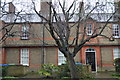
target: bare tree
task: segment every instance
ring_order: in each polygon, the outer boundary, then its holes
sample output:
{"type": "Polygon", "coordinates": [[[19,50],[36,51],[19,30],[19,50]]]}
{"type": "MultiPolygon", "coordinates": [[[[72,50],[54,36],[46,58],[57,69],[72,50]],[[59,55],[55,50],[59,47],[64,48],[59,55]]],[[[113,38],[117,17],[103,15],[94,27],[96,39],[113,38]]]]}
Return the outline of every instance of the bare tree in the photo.
{"type": "MultiPolygon", "coordinates": [[[[84,5],[84,2],[80,2],[79,6],[75,3],[78,1],[74,0],[70,6],[66,8],[66,4],[65,0],[63,0],[63,3],[60,3],[62,2],[58,0],[59,6],[61,10],[61,14],[58,12],[57,12],[56,8],[52,2],[45,2],[50,6],[49,9],[49,15],[46,17],[42,14],[36,11],[35,6],[34,0],[33,3],[35,12],[39,15],[39,17],[43,19],[46,23],[47,22],[45,25],[46,29],[48,30],[52,37],[55,41],[57,46],[62,53],[63,53],[66,58],[69,65],[69,68],[71,73],[71,77],[74,78],[79,78],[79,74],[78,76],[77,71],[74,58],[76,55],[86,43],[87,42],[94,38],[98,37],[99,36],[103,36],[108,38],[111,39],[110,37],[107,37],[107,35],[103,35],[102,33],[105,28],[106,28],[108,23],[113,17],[116,12],[112,8],[113,12],[106,20],[106,22],[104,26],[99,26],[99,25],[94,27],[90,35],[87,35],[88,29],[87,24],[87,20],[90,18],[92,18],[91,15],[92,14],[97,12],[97,16],[102,16],[99,14],[107,11],[106,5],[108,4],[107,2],[103,4],[104,3],[100,4],[98,1],[95,5],[95,6],[88,5],[84,5]],[[75,28],[74,34],[75,34],[74,38],[71,43],[70,41],[70,38],[72,31],[73,28],[75,28]],[[70,23],[71,19],[72,20],[75,15],[77,16],[72,25],[70,23]],[[72,46],[74,47],[73,51],[70,51],[70,46],[72,46]],[[82,23],[83,25],[83,26],[81,25],[82,23]]],[[[110,8],[107,9],[110,10],[110,8]]]]}
{"type": "MultiPolygon", "coordinates": [[[[107,38],[111,39],[111,35],[109,38],[107,35],[103,35],[102,33],[107,26],[108,23],[113,17],[116,12],[113,8],[112,10],[113,12],[106,20],[106,22],[104,26],[99,26],[99,25],[93,28],[92,27],[92,31],[90,35],[86,33],[89,33],[87,25],[87,20],[93,17],[92,16],[96,15],[92,13],[96,13],[97,18],[101,18],[101,14],[99,13],[104,13],[109,10],[110,10],[110,8],[106,8],[106,5],[108,5],[107,1],[105,4],[97,2],[93,7],[91,4],[84,4],[84,2],[83,1],[78,4],[77,1],[78,0],[74,0],[69,6],[66,6],[66,4],[65,0],[62,2],[59,0],[58,1],[58,5],[60,9],[60,12],[57,10],[55,5],[51,2],[47,2],[45,3],[49,6],[48,13],[49,11],[48,15],[44,15],[40,13],[36,10],[36,5],[34,1],[32,0],[33,6],[33,8],[36,14],[43,20],[45,28],[47,29],[52,37],[55,41],[57,46],[59,49],[64,55],[65,56],[68,63],[72,78],[79,78],[79,75],[77,71],[74,58],[78,52],[79,51],[80,51],[85,44],[92,39],[97,37],[99,36],[103,36],[107,38]],[[72,29],[74,29],[74,39],[71,40],[70,38],[72,33],[72,29]],[[73,46],[73,51],[70,50],[70,47],[73,46]],[[73,21],[72,24],[69,22],[73,21]]],[[[1,31],[5,30],[6,31],[1,39],[1,40],[5,40],[6,38],[6,37],[13,27],[13,25],[12,24],[11,28],[7,28],[7,27],[9,24],[0,29],[1,31]]],[[[20,11],[16,13],[13,13],[17,16],[15,20],[14,18],[13,24],[15,23],[18,17],[22,17],[18,15],[22,12],[24,11],[20,11]]],[[[3,10],[4,13],[8,13],[7,12],[3,10]]],[[[109,4],[113,5],[112,3],[109,4]]],[[[5,8],[0,7],[3,9],[5,8]]],[[[2,17],[4,15],[3,13],[2,17]]],[[[15,32],[14,33],[15,35],[15,32]]]]}

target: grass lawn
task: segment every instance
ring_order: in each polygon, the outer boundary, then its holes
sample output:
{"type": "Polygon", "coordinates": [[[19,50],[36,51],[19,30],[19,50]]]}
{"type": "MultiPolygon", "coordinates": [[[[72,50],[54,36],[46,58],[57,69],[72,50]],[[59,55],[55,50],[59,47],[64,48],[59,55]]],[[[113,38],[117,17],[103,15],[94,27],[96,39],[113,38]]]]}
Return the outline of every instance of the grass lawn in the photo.
{"type": "Polygon", "coordinates": [[[120,73],[116,73],[112,74],[113,77],[116,78],[120,79],[120,73]]]}
{"type": "Polygon", "coordinates": [[[0,79],[18,79],[18,77],[0,77],[0,79]]]}

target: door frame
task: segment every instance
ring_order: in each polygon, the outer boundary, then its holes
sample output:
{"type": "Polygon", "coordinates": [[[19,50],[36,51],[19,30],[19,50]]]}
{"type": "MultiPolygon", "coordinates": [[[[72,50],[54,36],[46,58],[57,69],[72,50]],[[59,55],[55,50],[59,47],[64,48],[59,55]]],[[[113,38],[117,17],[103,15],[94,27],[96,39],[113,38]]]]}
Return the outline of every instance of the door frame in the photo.
{"type": "Polygon", "coordinates": [[[96,50],[93,48],[87,48],[85,51],[85,65],[86,63],[86,53],[89,52],[94,52],[95,54],[95,65],[96,71],[94,72],[97,72],[97,61],[96,54],[96,50]],[[94,51],[86,51],[89,49],[94,49],[94,51]]]}

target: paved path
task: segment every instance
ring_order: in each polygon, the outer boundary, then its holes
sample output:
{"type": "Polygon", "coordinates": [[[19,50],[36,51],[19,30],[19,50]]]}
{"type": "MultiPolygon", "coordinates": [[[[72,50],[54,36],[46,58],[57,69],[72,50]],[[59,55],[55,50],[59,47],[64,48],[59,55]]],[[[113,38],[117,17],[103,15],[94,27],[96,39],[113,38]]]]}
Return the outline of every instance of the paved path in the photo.
{"type": "Polygon", "coordinates": [[[114,78],[112,76],[113,72],[99,72],[97,73],[93,73],[95,78],[114,78]]]}
{"type": "Polygon", "coordinates": [[[99,72],[97,73],[93,73],[95,79],[96,77],[96,80],[120,80],[115,78],[111,75],[115,73],[113,72],[99,72]]]}

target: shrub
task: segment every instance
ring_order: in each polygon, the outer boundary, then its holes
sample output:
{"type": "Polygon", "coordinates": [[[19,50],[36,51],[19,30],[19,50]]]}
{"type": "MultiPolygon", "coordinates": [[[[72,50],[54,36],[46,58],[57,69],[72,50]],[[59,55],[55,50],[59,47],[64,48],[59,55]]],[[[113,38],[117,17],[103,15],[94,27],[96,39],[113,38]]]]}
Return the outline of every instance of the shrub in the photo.
{"type": "Polygon", "coordinates": [[[120,74],[120,58],[116,58],[115,61],[115,66],[116,72],[119,72],[120,74]]]}
{"type": "Polygon", "coordinates": [[[116,78],[120,79],[120,73],[116,73],[112,74],[113,77],[116,78]]]}
{"type": "MultiPolygon", "coordinates": [[[[43,67],[39,70],[39,74],[43,77],[50,77],[48,78],[53,77],[60,79],[60,78],[63,79],[70,78],[70,71],[68,67],[68,64],[64,64],[62,65],[56,66],[52,64],[45,64],[41,66],[43,67]]],[[[91,74],[88,69],[88,65],[76,65],[76,66],[78,70],[77,70],[80,75],[80,78],[92,78],[91,74]]]]}
{"type": "Polygon", "coordinates": [[[2,66],[2,77],[3,77],[7,76],[7,72],[8,66],[2,66]]]}
{"type": "MultiPolygon", "coordinates": [[[[88,67],[90,66],[88,65],[76,65],[77,70],[80,77],[81,78],[92,78],[92,74],[90,72],[88,67]]],[[[60,72],[59,70],[59,76],[57,77],[63,78],[61,77],[65,77],[69,78],[70,76],[70,71],[68,67],[68,64],[64,64],[59,66],[60,70],[59,68],[60,72]]]]}
{"type": "Polygon", "coordinates": [[[59,65],[59,70],[58,77],[61,77],[59,78],[64,77],[70,77],[70,71],[67,64],[61,64],[63,65],[59,65]]]}
{"type": "Polygon", "coordinates": [[[58,66],[56,66],[52,64],[45,64],[43,66],[42,64],[42,68],[39,70],[39,74],[42,76],[47,77],[53,77],[57,74],[59,70],[58,66]]]}

